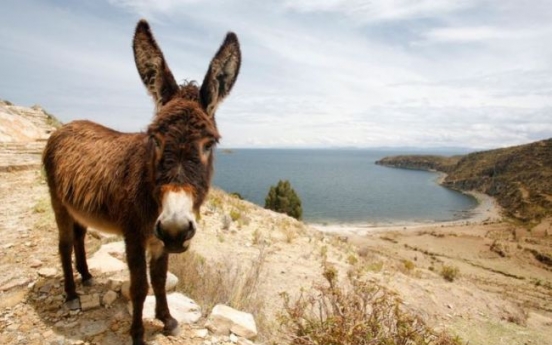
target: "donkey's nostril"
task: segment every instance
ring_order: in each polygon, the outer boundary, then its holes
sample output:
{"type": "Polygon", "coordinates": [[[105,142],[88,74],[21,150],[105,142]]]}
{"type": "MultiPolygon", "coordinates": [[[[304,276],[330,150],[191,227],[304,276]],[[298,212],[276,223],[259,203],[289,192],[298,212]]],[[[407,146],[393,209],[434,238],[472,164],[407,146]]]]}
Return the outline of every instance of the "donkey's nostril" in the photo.
{"type": "Polygon", "coordinates": [[[162,230],[161,221],[157,221],[154,230],[154,235],[159,239],[163,240],[163,234],[162,230]]]}
{"type": "Polygon", "coordinates": [[[188,240],[190,240],[195,234],[196,230],[196,226],[195,222],[191,221],[189,221],[188,228],[186,234],[185,241],[188,240]]]}

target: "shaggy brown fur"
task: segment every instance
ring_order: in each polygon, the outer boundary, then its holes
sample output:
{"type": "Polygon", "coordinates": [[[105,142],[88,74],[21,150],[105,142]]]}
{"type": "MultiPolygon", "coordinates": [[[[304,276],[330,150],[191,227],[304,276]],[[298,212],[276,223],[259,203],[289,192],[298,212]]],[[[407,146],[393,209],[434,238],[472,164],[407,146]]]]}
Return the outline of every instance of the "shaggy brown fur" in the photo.
{"type": "Polygon", "coordinates": [[[64,274],[67,305],[73,308],[79,308],[71,261],[72,251],[75,250],[76,266],[84,284],[91,284],[92,278],[87,266],[84,242],[87,227],[124,235],[127,259],[131,278],[131,295],[133,307],[133,318],[130,332],[134,344],[143,344],[142,307],[148,290],[146,272],[146,248],[151,250],[150,272],[153,289],[156,297],[156,317],[165,323],[165,331],[172,331],[178,326],[168,309],[165,288],[169,252],[183,252],[195,232],[195,220],[191,220],[178,229],[165,230],[159,219],[163,206],[164,195],[174,191],[185,193],[193,199],[193,211],[197,213],[207,194],[212,174],[213,147],[220,137],[214,118],[215,109],[231,90],[239,72],[241,57],[237,37],[230,32],[211,62],[201,88],[192,83],[178,87],[145,19],[137,24],[133,45],[136,65],[141,78],[156,104],[157,112],[146,133],[122,133],[88,121],[74,121],[54,132],[48,141],[43,157],[52,203],[59,231],[59,250],[64,274]]]}

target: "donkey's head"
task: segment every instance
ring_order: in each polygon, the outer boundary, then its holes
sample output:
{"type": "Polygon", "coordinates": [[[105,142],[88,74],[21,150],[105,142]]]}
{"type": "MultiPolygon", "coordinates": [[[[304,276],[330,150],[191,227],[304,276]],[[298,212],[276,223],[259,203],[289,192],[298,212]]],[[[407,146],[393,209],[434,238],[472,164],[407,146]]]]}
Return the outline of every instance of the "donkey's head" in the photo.
{"type": "Polygon", "coordinates": [[[234,33],[229,33],[210,64],[200,88],[193,83],[182,86],[177,84],[145,20],[141,20],[137,25],[133,45],[136,65],[141,78],[156,104],[156,114],[152,124],[148,128],[148,149],[150,153],[150,177],[154,187],[154,196],[159,206],[159,215],[155,224],[154,233],[164,244],[167,252],[181,252],[187,249],[196,229],[196,219],[199,209],[207,194],[212,174],[213,148],[220,136],[217,130],[214,115],[218,104],[227,96],[235,82],[240,68],[241,58],[238,40],[234,33]]]}

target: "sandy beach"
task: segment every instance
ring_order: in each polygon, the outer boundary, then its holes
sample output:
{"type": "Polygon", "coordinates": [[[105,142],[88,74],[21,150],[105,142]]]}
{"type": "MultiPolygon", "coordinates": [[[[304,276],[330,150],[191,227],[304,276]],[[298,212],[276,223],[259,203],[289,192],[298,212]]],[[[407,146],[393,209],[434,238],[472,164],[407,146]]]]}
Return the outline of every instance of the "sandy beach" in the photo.
{"type": "Polygon", "coordinates": [[[470,210],[465,213],[466,217],[459,219],[442,222],[408,223],[398,223],[386,225],[358,223],[345,224],[318,224],[314,223],[308,225],[322,232],[340,235],[364,235],[372,233],[378,233],[390,231],[398,231],[419,230],[428,227],[443,227],[476,224],[485,222],[490,223],[500,221],[502,210],[495,199],[483,193],[477,192],[463,192],[470,195],[476,199],[478,203],[476,207],[470,210]]]}

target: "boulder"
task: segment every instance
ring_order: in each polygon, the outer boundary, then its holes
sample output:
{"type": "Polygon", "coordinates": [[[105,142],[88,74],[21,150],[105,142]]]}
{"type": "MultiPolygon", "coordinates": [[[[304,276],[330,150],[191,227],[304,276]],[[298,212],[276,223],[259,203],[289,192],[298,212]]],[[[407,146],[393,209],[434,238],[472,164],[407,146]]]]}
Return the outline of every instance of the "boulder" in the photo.
{"type": "Polygon", "coordinates": [[[121,260],[116,257],[124,257],[124,253],[125,251],[123,242],[113,242],[101,246],[99,250],[93,254],[93,255],[88,261],[88,265],[89,269],[98,271],[101,273],[113,273],[121,271],[127,269],[127,264],[121,260]]]}
{"type": "MultiPolygon", "coordinates": [[[[185,323],[189,324],[197,322],[201,317],[201,308],[196,303],[196,302],[182,294],[178,293],[172,293],[167,295],[167,300],[171,314],[179,323],[185,323]]],[[[150,319],[155,319],[155,296],[147,296],[143,308],[143,318],[150,319]]],[[[128,312],[132,314],[132,303],[128,302],[128,312]]]]}
{"type": "Polygon", "coordinates": [[[228,335],[231,333],[249,339],[254,339],[257,335],[257,330],[255,320],[251,314],[234,309],[228,306],[219,304],[214,307],[209,317],[205,326],[212,332],[217,335],[228,335]]]}

